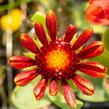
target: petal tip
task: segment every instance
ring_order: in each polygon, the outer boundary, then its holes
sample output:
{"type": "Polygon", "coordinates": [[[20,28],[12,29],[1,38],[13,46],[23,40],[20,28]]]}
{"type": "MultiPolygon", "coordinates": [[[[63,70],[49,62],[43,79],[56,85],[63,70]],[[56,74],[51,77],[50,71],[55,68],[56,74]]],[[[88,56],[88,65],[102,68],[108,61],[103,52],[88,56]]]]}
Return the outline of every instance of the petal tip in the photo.
{"type": "Polygon", "coordinates": [[[86,30],[90,33],[93,33],[93,28],[89,28],[86,30]]]}
{"type": "Polygon", "coordinates": [[[49,10],[47,14],[48,15],[53,16],[51,15],[55,15],[55,14],[53,10],[49,10]]]}

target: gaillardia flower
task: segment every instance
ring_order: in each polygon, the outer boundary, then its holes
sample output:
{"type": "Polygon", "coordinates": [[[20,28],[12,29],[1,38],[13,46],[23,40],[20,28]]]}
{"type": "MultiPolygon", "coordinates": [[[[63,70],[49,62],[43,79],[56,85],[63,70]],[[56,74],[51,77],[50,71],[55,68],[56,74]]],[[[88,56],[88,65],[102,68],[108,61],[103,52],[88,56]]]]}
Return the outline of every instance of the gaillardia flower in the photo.
{"type": "Polygon", "coordinates": [[[89,0],[89,5],[86,11],[86,17],[89,22],[96,24],[105,25],[109,25],[109,0],[104,0],[106,1],[102,0],[89,0]]]}
{"type": "Polygon", "coordinates": [[[17,74],[14,80],[16,84],[16,85],[23,86],[27,84],[40,74],[42,78],[35,87],[33,91],[35,96],[37,100],[41,99],[44,95],[47,85],[48,83],[49,85],[49,92],[51,96],[54,96],[58,94],[59,89],[58,85],[58,81],[61,81],[61,84],[62,92],[66,101],[72,108],[76,108],[76,99],[72,89],[71,88],[67,83],[69,80],[73,80],[76,85],[84,94],[91,95],[94,93],[94,87],[92,83],[88,80],[82,77],[78,74],[77,70],[79,70],[85,73],[86,74],[96,78],[100,78],[104,77],[106,71],[106,67],[99,63],[95,62],[87,62],[83,60],[86,59],[94,57],[100,55],[103,51],[103,43],[99,41],[95,41],[88,45],[88,46],[84,47],[84,44],[92,37],[93,31],[92,29],[88,29],[83,32],[76,40],[73,44],[70,43],[76,32],[76,27],[73,25],[69,25],[63,37],[58,38],[57,36],[56,21],[56,17],[54,12],[50,10],[47,14],[46,19],[46,26],[48,31],[48,35],[49,35],[51,40],[47,40],[46,34],[42,25],[40,22],[36,22],[35,27],[34,25],[35,32],[38,38],[42,44],[44,46],[40,47],[36,46],[35,39],[33,39],[28,35],[24,33],[22,33],[20,38],[23,46],[30,51],[34,53],[35,57],[34,59],[29,58],[25,56],[13,56],[9,58],[9,62],[14,68],[19,69],[23,69],[32,66],[36,66],[35,69],[28,70],[17,74]]]}

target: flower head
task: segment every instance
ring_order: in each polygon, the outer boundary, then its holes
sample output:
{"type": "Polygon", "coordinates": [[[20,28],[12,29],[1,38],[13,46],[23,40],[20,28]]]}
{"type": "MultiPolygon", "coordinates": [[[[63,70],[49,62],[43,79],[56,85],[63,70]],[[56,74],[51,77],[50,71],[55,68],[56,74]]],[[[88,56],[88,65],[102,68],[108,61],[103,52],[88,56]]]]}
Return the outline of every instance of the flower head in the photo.
{"type": "Polygon", "coordinates": [[[14,80],[17,85],[22,86],[27,84],[40,74],[42,78],[35,87],[33,91],[35,96],[37,100],[41,99],[44,95],[47,85],[48,81],[50,81],[49,84],[49,92],[51,96],[54,96],[58,94],[59,89],[58,85],[58,81],[61,81],[62,91],[63,94],[66,101],[71,107],[75,108],[76,106],[76,99],[72,89],[70,87],[67,82],[67,81],[72,80],[82,92],[88,95],[92,95],[94,92],[94,87],[92,83],[88,80],[82,77],[78,74],[77,70],[79,70],[86,74],[96,78],[100,78],[104,77],[106,71],[106,67],[99,63],[95,62],[87,62],[83,60],[86,59],[94,57],[100,55],[103,51],[103,43],[99,41],[95,41],[83,48],[83,47],[88,40],[92,37],[93,31],[92,29],[88,29],[83,32],[77,39],[74,43],[73,45],[70,43],[76,32],[76,27],[73,25],[69,25],[65,33],[62,38],[58,38],[57,36],[56,27],[56,17],[54,12],[50,10],[47,14],[46,19],[46,25],[51,41],[47,40],[46,34],[42,25],[40,22],[36,22],[35,26],[34,27],[36,34],[43,46],[39,48],[36,45],[34,40],[28,35],[24,33],[22,33],[20,38],[21,40],[22,45],[27,49],[35,54],[35,59],[33,59],[23,56],[13,56],[9,58],[9,62],[14,68],[19,69],[23,69],[27,67],[33,66],[37,66],[34,69],[27,71],[22,72],[17,75],[16,76],[14,80]]]}
{"type": "Polygon", "coordinates": [[[89,5],[86,11],[86,17],[89,22],[96,24],[105,25],[109,25],[109,0],[104,0],[106,1],[102,0],[89,0],[89,5]]]}

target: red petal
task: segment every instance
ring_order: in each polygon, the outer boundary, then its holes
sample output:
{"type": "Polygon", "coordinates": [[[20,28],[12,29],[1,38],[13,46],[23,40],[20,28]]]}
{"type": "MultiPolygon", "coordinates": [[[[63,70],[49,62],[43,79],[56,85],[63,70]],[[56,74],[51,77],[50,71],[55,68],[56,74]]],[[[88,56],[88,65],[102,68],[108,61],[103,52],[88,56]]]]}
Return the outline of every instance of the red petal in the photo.
{"type": "Polygon", "coordinates": [[[28,35],[24,33],[22,33],[20,39],[23,46],[27,49],[36,54],[40,51],[39,50],[35,44],[32,38],[28,35]]]}
{"type": "Polygon", "coordinates": [[[94,41],[94,42],[90,44],[81,51],[80,52],[78,55],[79,57],[83,59],[87,58],[91,58],[99,55],[104,51],[104,47],[102,42],[100,41],[94,41]]]}
{"type": "Polygon", "coordinates": [[[34,90],[34,94],[36,98],[36,100],[40,100],[44,95],[46,89],[47,81],[47,80],[43,78],[43,80],[42,78],[39,82],[35,87],[34,90]]]}
{"type": "Polygon", "coordinates": [[[47,45],[48,43],[44,29],[41,23],[39,22],[37,22],[34,27],[35,29],[36,34],[41,42],[42,44],[47,45]]]}
{"type": "Polygon", "coordinates": [[[93,31],[91,28],[86,30],[78,37],[78,38],[72,47],[74,49],[72,50],[77,50],[79,48],[84,44],[92,37],[93,31]]]}
{"type": "Polygon", "coordinates": [[[63,83],[62,86],[62,92],[67,103],[74,109],[76,109],[76,99],[74,94],[72,90],[68,84],[67,83],[63,83]]]}
{"type": "Polygon", "coordinates": [[[9,64],[13,67],[17,69],[21,69],[35,65],[35,61],[31,59],[24,56],[13,56],[9,58],[9,64]]]}
{"type": "Polygon", "coordinates": [[[82,62],[84,63],[80,63],[78,66],[78,69],[83,72],[93,77],[97,78],[101,78],[105,76],[105,72],[107,71],[107,68],[103,65],[99,63],[95,62],[82,62]]]}
{"type": "Polygon", "coordinates": [[[89,0],[90,5],[94,0],[89,0]]]}
{"type": "Polygon", "coordinates": [[[66,42],[70,42],[76,32],[76,26],[72,25],[69,25],[65,34],[64,42],[65,41],[66,42]]]}
{"type": "Polygon", "coordinates": [[[58,88],[58,84],[56,80],[52,80],[50,83],[49,90],[50,95],[53,96],[57,95],[59,90],[58,88]]]}
{"type": "Polygon", "coordinates": [[[20,73],[15,76],[14,81],[16,84],[16,85],[21,86],[23,86],[27,84],[35,78],[38,74],[37,75],[36,70],[30,70],[32,71],[28,71],[22,72],[20,73]]]}
{"type": "Polygon", "coordinates": [[[56,28],[56,16],[54,12],[53,11],[49,11],[47,14],[46,19],[46,24],[48,31],[48,32],[50,36],[52,41],[55,41],[56,37],[56,31],[57,33],[56,28]]]}
{"type": "Polygon", "coordinates": [[[84,78],[79,76],[80,75],[75,75],[73,78],[73,80],[77,86],[84,94],[88,95],[92,95],[94,92],[94,87],[92,83],[93,82],[91,82],[88,80],[84,78]]]}

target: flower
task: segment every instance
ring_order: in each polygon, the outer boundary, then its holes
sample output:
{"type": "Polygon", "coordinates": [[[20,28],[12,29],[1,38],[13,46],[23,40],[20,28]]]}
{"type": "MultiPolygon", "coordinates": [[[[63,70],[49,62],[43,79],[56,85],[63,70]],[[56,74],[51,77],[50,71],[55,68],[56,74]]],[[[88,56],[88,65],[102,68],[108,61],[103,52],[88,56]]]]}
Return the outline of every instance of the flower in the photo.
{"type": "Polygon", "coordinates": [[[10,30],[15,31],[19,29],[21,25],[22,19],[22,14],[21,10],[17,9],[15,9],[11,11],[10,14],[9,14],[2,16],[0,21],[2,30],[7,31],[5,30],[12,29],[10,30]]]}
{"type": "Polygon", "coordinates": [[[40,74],[42,78],[35,87],[33,91],[35,96],[37,100],[41,99],[44,95],[48,82],[49,84],[49,92],[51,96],[53,96],[57,95],[59,91],[58,82],[59,81],[61,81],[62,91],[63,94],[66,101],[72,108],[76,108],[76,99],[73,91],[68,84],[67,81],[72,80],[82,92],[88,95],[92,95],[94,92],[94,87],[92,83],[88,80],[78,74],[77,70],[79,70],[95,78],[101,78],[105,76],[106,68],[106,67],[99,63],[95,62],[88,62],[84,61],[84,59],[88,59],[99,55],[103,52],[104,49],[103,44],[101,41],[95,41],[83,48],[84,44],[92,37],[93,31],[92,29],[88,29],[83,32],[77,39],[74,43],[75,44],[71,44],[71,41],[74,36],[76,32],[76,27],[73,25],[69,25],[66,32],[62,38],[58,38],[56,30],[57,30],[56,25],[56,16],[54,12],[50,10],[47,14],[46,19],[46,25],[51,41],[47,40],[46,34],[42,25],[40,22],[36,22],[35,26],[34,27],[36,34],[38,38],[43,45],[43,46],[39,48],[36,46],[35,39],[33,39],[28,35],[24,33],[22,33],[20,38],[23,46],[30,51],[34,53],[35,57],[35,59],[32,58],[32,59],[25,56],[13,56],[9,58],[9,61],[10,65],[17,69],[23,69],[32,66],[36,66],[35,69],[28,70],[17,74],[14,80],[16,84],[16,85],[23,86],[27,84],[40,74]]]}
{"type": "Polygon", "coordinates": [[[104,0],[106,1],[102,0],[89,0],[89,5],[86,11],[86,17],[88,21],[94,24],[107,25],[109,25],[109,0],[104,0]]]}

